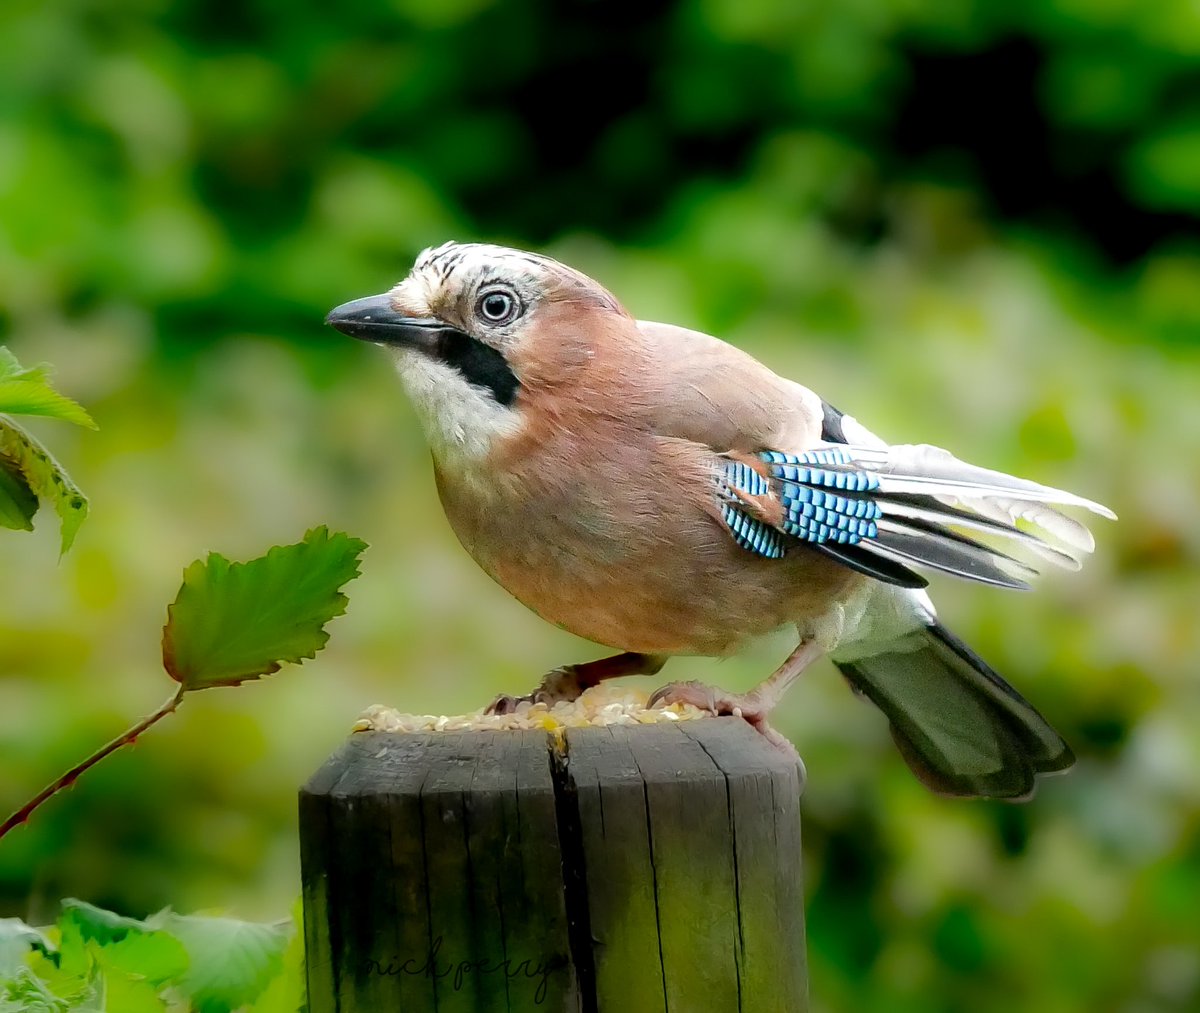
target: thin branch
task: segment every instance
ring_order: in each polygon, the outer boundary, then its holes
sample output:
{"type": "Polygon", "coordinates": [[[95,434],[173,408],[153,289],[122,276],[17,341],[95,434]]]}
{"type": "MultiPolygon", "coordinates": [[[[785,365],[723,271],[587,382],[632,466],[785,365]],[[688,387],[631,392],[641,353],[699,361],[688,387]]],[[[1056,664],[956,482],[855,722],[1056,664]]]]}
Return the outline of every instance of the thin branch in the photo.
{"type": "Polygon", "coordinates": [[[58,792],[70,786],[86,771],[122,746],[134,743],[140,735],[164,717],[175,711],[187,690],[181,686],[177,693],[157,710],[114,739],[47,786],[32,799],[6,819],[0,827],[0,839],[16,827],[25,822],[36,809],[58,792]]]}

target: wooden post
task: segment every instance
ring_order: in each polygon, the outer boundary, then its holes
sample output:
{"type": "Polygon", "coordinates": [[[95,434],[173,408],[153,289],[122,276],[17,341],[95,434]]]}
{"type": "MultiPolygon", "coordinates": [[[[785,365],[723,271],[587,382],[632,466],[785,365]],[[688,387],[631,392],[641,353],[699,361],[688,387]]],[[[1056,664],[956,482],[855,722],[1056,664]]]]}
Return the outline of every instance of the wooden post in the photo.
{"type": "Polygon", "coordinates": [[[354,734],[300,792],[300,831],[310,1013],[502,1011],[793,1013],[807,1009],[799,816],[802,770],[738,718],[648,725],[572,728],[564,736],[537,731],[354,734]]]}

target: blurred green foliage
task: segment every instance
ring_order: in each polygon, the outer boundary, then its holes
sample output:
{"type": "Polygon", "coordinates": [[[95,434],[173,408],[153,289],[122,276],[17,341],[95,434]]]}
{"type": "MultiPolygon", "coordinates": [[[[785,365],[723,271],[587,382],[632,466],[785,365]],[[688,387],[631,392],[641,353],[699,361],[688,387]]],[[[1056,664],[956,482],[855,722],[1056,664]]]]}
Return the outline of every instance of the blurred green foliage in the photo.
{"type": "MultiPolygon", "coordinates": [[[[24,360],[56,362],[59,386],[93,410],[100,432],[54,433],[56,451],[93,499],[93,516],[60,566],[50,530],[0,541],[0,802],[10,807],[156,700],[157,634],[182,561],[212,549],[239,556],[327,521],[371,542],[352,607],[322,660],[275,684],[195,701],[191,713],[61,798],[0,849],[0,912],[46,922],[66,894],[138,915],[166,904],[275,918],[298,892],[294,792],[370,702],[452,714],[529,683],[548,667],[600,653],[528,615],[473,567],[442,521],[421,438],[383,359],[319,326],[330,305],[388,287],[423,246],[456,237],[539,247],[600,278],[638,315],[710,329],[812,387],[892,440],[938,442],[968,459],[1075,490],[1114,506],[1123,521],[1099,528],[1099,553],[1082,575],[1047,580],[1034,597],[939,585],[942,616],[1046,711],[1077,748],[1080,764],[1025,807],[947,802],[925,795],[894,754],[878,713],[853,701],[828,668],[793,693],[780,720],[809,763],[805,826],[814,1007],[820,1011],[1169,1011],[1200,1007],[1200,633],[1198,629],[1200,382],[1200,15],[1191,0],[868,0],[617,2],[354,0],[335,6],[260,0],[220,8],[190,0],[10,0],[0,10],[0,339],[24,360]]],[[[788,650],[780,639],[730,662],[680,659],[666,673],[747,687],[788,650]]]]}
{"type": "Polygon", "coordinates": [[[166,1013],[187,1010],[196,1013],[295,1013],[303,1001],[302,936],[288,919],[268,925],[215,916],[180,915],[166,908],[144,920],[128,918],[75,899],[66,899],[56,924],[44,934],[13,918],[0,920],[0,1011],[6,1013],[85,1013],[102,1010],[118,1013],[166,1013]]]}

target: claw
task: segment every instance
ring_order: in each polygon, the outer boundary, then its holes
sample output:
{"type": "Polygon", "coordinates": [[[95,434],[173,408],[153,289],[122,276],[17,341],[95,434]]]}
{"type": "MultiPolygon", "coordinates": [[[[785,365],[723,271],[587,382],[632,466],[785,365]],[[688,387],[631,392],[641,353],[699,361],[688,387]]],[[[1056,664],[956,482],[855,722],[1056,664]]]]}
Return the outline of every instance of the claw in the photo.
{"type": "Polygon", "coordinates": [[[563,666],[548,673],[537,688],[530,693],[518,696],[499,694],[485,709],[485,714],[505,714],[514,713],[521,704],[544,704],[548,707],[553,707],[555,703],[575,701],[581,695],[585,687],[581,685],[574,666],[563,666]]]}
{"type": "Polygon", "coordinates": [[[799,755],[792,744],[768,723],[770,708],[764,705],[761,694],[757,691],[741,694],[733,694],[697,681],[668,683],[651,694],[647,703],[648,707],[673,704],[688,704],[717,716],[730,716],[743,719],[760,733],[774,746],[796,761],[800,761],[799,755]]]}
{"type": "Polygon", "coordinates": [[[690,705],[716,715],[720,713],[715,689],[699,681],[670,682],[652,693],[647,702],[648,708],[673,704],[690,705]]]}
{"type": "Polygon", "coordinates": [[[501,715],[515,713],[520,702],[532,702],[532,694],[521,697],[517,697],[507,694],[498,694],[485,709],[483,713],[501,715]]]}

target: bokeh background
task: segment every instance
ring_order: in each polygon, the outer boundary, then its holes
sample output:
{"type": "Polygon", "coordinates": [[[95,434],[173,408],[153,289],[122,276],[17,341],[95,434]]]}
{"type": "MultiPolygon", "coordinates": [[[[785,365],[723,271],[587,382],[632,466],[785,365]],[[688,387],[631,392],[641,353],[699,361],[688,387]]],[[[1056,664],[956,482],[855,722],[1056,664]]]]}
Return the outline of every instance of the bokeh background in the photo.
{"type": "MultiPolygon", "coordinates": [[[[213,5],[195,0],[7,0],[0,8],[0,337],[24,362],[55,362],[61,387],[92,409],[99,432],[35,426],[92,498],[94,513],[61,563],[51,518],[32,536],[0,531],[0,808],[9,809],[172,691],[158,664],[158,634],[184,564],[211,549],[242,559],[327,522],[372,544],[328,650],[315,661],[244,689],[205,693],[0,843],[0,913],[46,922],[67,894],[139,915],[167,904],[269,918],[286,914],[299,889],[294,794],[369,703],[450,714],[527,685],[547,668],[601,653],[529,615],[473,566],[442,520],[422,439],[382,355],[320,326],[329,306],[389,287],[421,248],[450,238],[491,240],[548,251],[603,280],[638,316],[676,321],[725,336],[897,441],[936,442],[969,459],[1079,491],[1114,506],[1122,522],[1099,525],[1099,552],[1083,574],[1049,578],[1034,596],[937,584],[944,618],[1033,699],[1076,746],[1080,764],[1026,806],[942,801],[923,792],[894,753],[879,713],[855,701],[827,665],[791,694],[778,719],[809,763],[805,832],[814,1008],[819,1011],[1179,1011],[1200,1009],[1200,579],[1200,468],[1200,10],[1192,0],[689,0],[630,3],[461,0],[213,5]]],[[[731,661],[677,660],[667,674],[747,687],[788,651],[784,637],[731,661]]]]}

